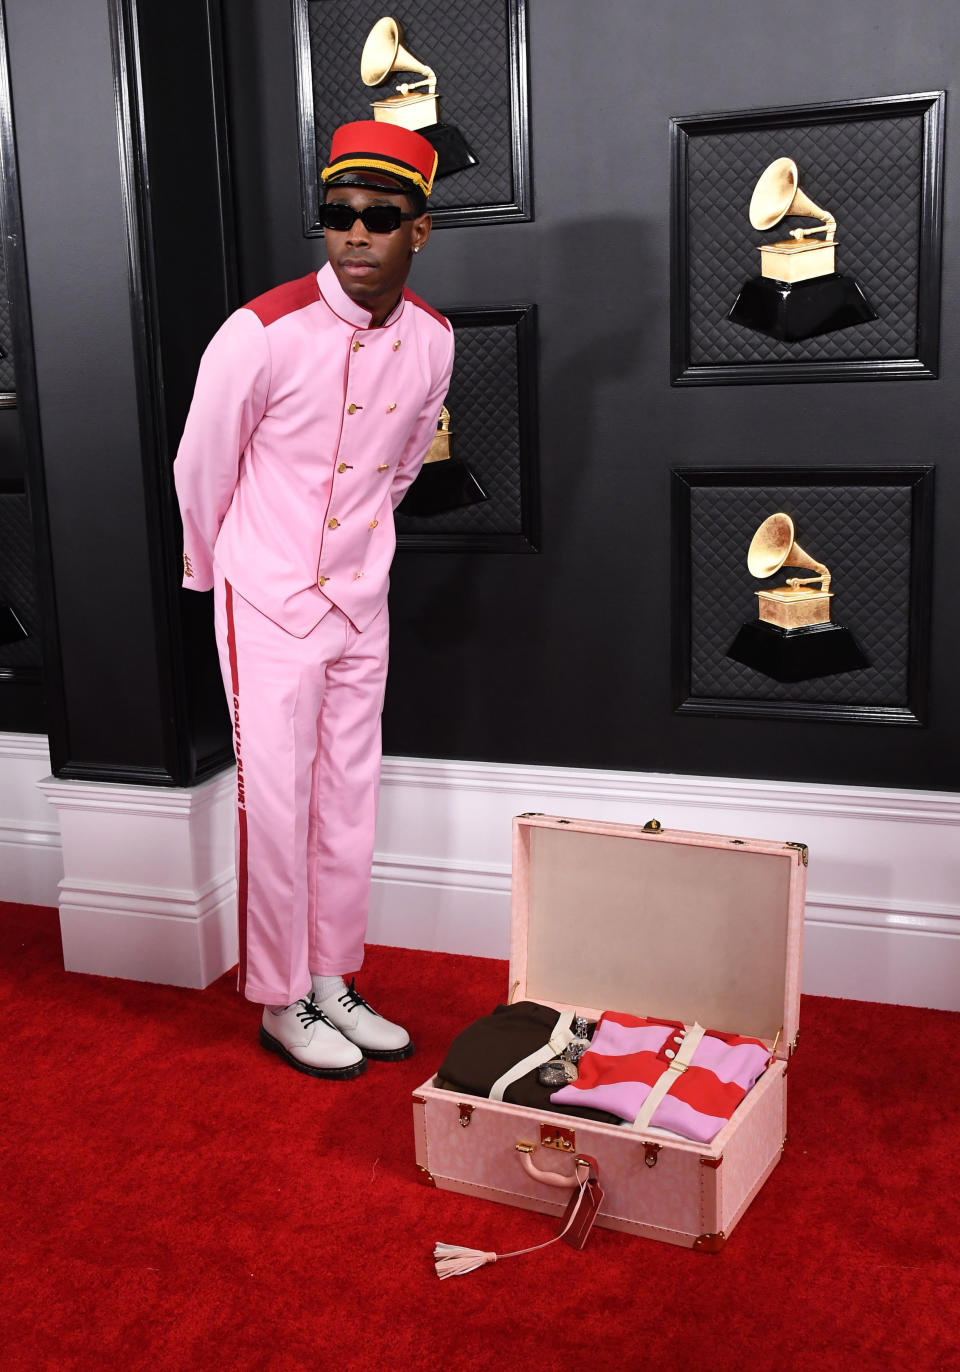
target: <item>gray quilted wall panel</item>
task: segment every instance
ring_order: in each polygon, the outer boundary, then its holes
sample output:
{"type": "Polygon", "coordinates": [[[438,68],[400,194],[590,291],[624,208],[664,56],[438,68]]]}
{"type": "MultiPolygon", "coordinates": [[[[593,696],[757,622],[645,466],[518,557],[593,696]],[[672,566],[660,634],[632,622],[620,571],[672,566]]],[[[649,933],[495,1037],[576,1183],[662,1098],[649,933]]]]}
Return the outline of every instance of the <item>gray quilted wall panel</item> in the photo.
{"type": "Polygon", "coordinates": [[[13,336],[5,257],[4,253],[0,247],[0,393],[13,394],[16,389],[13,348],[13,336]]]}
{"type": "Polygon", "coordinates": [[[459,127],[479,164],[435,182],[431,208],[510,204],[515,194],[511,149],[511,102],[507,11],[505,3],[472,3],[468,0],[415,0],[397,9],[385,8],[381,0],[311,0],[308,7],[318,167],[326,166],[331,134],[340,123],[373,117],[371,101],[392,94],[399,76],[376,88],[367,87],[360,78],[360,58],[365,38],[377,20],[389,13],[401,23],[406,49],[437,73],[441,121],[459,127]]]}
{"type": "Polygon", "coordinates": [[[917,343],[918,269],[922,175],[922,115],[908,117],[855,120],[690,136],[688,145],[689,311],[691,364],[856,360],[915,356],[917,343]],[[728,321],[726,317],[745,279],[760,274],[759,243],[783,238],[788,229],[814,221],[790,217],[771,230],[758,233],[746,217],[750,198],[760,174],[774,159],[786,156],[797,161],[802,191],[837,218],[837,270],[856,278],[879,316],[876,321],[797,343],[782,343],[728,321]]]}
{"type": "Polygon", "coordinates": [[[694,487],[691,492],[690,643],[691,697],[895,706],[907,706],[910,605],[912,489],[909,485],[849,485],[694,487]],[[806,552],[829,568],[833,577],[832,619],[851,629],[870,662],[867,668],[794,684],[779,683],[725,656],[741,623],[758,617],[755,591],[781,585],[790,573],[784,571],[763,582],[753,579],[746,566],[747,551],[754,532],[767,516],[782,509],[794,519],[797,542],[806,552]]]}
{"type": "Polygon", "coordinates": [[[33,558],[33,537],[26,494],[0,493],[0,603],[12,605],[30,637],[17,643],[0,646],[0,668],[41,668],[40,621],[33,558]]]}

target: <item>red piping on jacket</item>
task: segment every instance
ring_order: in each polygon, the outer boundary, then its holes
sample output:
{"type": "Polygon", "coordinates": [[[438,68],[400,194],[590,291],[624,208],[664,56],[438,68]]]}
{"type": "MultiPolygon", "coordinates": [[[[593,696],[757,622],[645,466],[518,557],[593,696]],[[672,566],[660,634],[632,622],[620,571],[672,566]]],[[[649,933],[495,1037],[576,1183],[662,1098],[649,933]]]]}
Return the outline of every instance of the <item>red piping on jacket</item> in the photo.
{"type": "Polygon", "coordinates": [[[239,676],[234,616],[234,595],[232,586],[225,582],[228,651],[231,679],[231,711],[237,770],[238,843],[237,893],[239,966],[238,971],[238,991],[245,991],[247,964],[248,853],[248,840],[240,722],[239,676]]]}

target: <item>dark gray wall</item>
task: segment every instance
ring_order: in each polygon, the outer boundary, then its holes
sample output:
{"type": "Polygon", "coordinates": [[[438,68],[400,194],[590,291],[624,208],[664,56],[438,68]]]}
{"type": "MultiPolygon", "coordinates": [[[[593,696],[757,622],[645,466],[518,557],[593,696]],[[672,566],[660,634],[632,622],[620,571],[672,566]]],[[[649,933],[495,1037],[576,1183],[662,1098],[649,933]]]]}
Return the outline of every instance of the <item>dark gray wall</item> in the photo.
{"type": "MultiPolygon", "coordinates": [[[[572,0],[531,0],[530,37],[535,222],[496,227],[445,228],[434,233],[410,283],[439,308],[536,300],[540,323],[542,554],[535,556],[402,553],[394,566],[392,673],[385,719],[385,747],[394,753],[619,768],[761,776],[955,789],[959,652],[951,592],[952,532],[960,507],[960,454],[957,445],[958,179],[955,166],[960,98],[948,98],[942,367],[939,381],[674,388],[669,385],[669,116],[948,89],[960,66],[960,14],[952,0],[923,0],[906,10],[899,0],[808,0],[802,7],[771,6],[763,0],[648,7],[621,0],[587,8],[572,0]],[[766,465],[772,460],[792,465],[937,463],[932,681],[927,728],[685,717],[673,713],[670,670],[670,471],[678,465],[766,465]]],[[[226,16],[242,289],[248,296],[323,261],[322,243],[301,237],[293,54],[287,9],[273,0],[235,0],[226,16]]]]}
{"type": "MultiPolygon", "coordinates": [[[[400,554],[395,565],[392,598],[393,648],[384,742],[393,753],[955,789],[959,652],[950,582],[953,530],[960,507],[960,458],[957,443],[958,179],[955,166],[960,98],[948,98],[942,367],[940,381],[679,388],[669,387],[669,117],[704,112],[850,99],[949,88],[960,66],[960,14],[952,0],[923,0],[907,9],[897,0],[809,0],[800,7],[771,6],[763,0],[652,6],[621,0],[587,8],[572,0],[531,0],[530,37],[535,222],[497,227],[448,228],[435,232],[410,283],[439,308],[533,300],[540,310],[542,549],[540,556],[400,554]],[[771,459],[792,465],[937,463],[932,685],[927,728],[684,717],[673,712],[670,670],[670,471],[678,465],[766,465],[771,459]]],[[[323,244],[301,237],[293,55],[287,12],[276,0],[235,0],[227,19],[242,290],[250,295],[323,261],[323,244]]]]}
{"type": "MultiPolygon", "coordinates": [[[[893,0],[810,1],[794,10],[749,0],[666,8],[615,0],[587,9],[568,0],[530,0],[534,223],[438,230],[410,283],[441,309],[533,301],[539,305],[542,551],[538,556],[400,554],[393,575],[393,672],[385,721],[385,745],[393,753],[954,788],[960,655],[952,600],[953,528],[960,505],[954,418],[957,405],[957,100],[948,101],[943,338],[940,381],[673,389],[669,386],[669,116],[949,88],[960,57],[960,19],[952,0],[922,0],[907,10],[893,0]],[[930,724],[926,729],[684,717],[672,712],[670,470],[681,465],[768,465],[772,456],[788,464],[937,464],[930,724]]],[[[46,544],[47,634],[53,638],[55,756],[102,774],[189,779],[181,741],[205,707],[183,701],[183,649],[158,536],[170,535],[164,473],[151,472],[144,375],[128,262],[129,216],[119,166],[107,0],[6,0],[34,337],[46,544]]],[[[291,20],[286,0],[231,0],[225,14],[241,287],[244,298],[320,264],[323,244],[302,238],[291,20]]],[[[165,90],[177,101],[176,22],[157,0],[140,0],[148,16],[145,85],[166,222],[156,227],[156,277],[166,298],[195,260],[195,282],[225,280],[215,205],[198,217],[190,206],[212,176],[176,177],[177,157],[197,168],[182,120],[163,117],[165,90]]],[[[185,291],[159,321],[155,340],[168,359],[151,376],[171,445],[191,372],[215,320],[209,295],[193,314],[185,291]]],[[[220,740],[215,673],[186,671],[208,701],[209,758],[220,740]]],[[[198,612],[187,651],[209,666],[209,625],[198,612]]],[[[196,41],[195,4],[175,6],[196,41]]]]}

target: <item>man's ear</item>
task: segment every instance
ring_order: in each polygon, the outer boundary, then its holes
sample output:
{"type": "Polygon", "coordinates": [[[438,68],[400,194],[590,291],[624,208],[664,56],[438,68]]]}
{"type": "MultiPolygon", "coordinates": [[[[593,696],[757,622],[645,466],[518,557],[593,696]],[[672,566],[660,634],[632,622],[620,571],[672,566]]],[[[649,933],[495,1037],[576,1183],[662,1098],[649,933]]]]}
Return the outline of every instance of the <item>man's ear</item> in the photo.
{"type": "Polygon", "coordinates": [[[428,211],[416,218],[412,223],[411,246],[416,249],[422,248],[429,238],[432,226],[432,217],[428,211]]]}

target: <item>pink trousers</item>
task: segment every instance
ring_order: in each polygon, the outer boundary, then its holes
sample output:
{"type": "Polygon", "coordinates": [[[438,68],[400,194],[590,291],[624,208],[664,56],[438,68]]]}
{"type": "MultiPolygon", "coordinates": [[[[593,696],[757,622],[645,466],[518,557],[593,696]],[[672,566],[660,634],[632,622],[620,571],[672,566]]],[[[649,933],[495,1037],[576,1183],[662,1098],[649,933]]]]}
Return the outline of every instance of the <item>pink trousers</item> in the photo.
{"type": "Polygon", "coordinates": [[[244,600],[217,571],[214,590],[216,634],[237,759],[237,871],[240,962],[238,985],[248,999],[271,1005],[287,1005],[310,992],[311,974],[332,975],[353,972],[363,963],[381,757],[380,725],[388,660],[388,616],[386,607],[362,635],[335,606],[302,640],[286,632],[244,600]]]}

